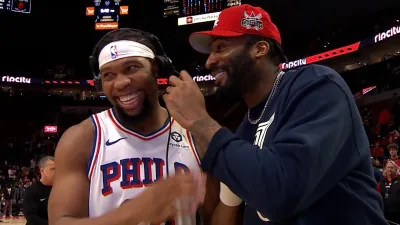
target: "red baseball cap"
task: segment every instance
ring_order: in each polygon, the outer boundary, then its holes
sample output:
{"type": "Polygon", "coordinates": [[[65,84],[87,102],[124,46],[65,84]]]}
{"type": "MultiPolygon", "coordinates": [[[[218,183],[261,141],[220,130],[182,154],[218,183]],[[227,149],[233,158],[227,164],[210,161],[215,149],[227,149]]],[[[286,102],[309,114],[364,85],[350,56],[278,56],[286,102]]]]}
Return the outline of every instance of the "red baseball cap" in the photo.
{"type": "Polygon", "coordinates": [[[254,7],[248,4],[243,4],[243,5],[231,7],[226,9],[221,12],[218,18],[215,22],[214,27],[211,31],[206,31],[196,32],[190,35],[189,42],[196,51],[207,54],[210,53],[210,43],[212,37],[237,37],[249,34],[265,37],[275,40],[281,44],[280,32],[276,26],[272,21],[268,13],[260,7],[254,7]]]}

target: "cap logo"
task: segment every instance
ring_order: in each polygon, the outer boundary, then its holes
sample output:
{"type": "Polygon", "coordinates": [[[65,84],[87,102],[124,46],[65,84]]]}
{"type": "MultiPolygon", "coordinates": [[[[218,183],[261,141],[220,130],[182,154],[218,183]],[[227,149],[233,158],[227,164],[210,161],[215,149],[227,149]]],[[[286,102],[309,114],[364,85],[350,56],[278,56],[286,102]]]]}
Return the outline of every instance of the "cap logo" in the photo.
{"type": "Polygon", "coordinates": [[[217,25],[218,26],[219,19],[216,19],[214,23],[214,27],[213,25],[214,29],[217,25]]]}
{"type": "Polygon", "coordinates": [[[241,26],[246,28],[247,29],[254,29],[258,31],[263,29],[263,24],[261,20],[262,16],[260,12],[256,17],[255,15],[253,11],[252,11],[250,15],[245,12],[244,13],[244,18],[242,18],[241,22],[241,26]]]}

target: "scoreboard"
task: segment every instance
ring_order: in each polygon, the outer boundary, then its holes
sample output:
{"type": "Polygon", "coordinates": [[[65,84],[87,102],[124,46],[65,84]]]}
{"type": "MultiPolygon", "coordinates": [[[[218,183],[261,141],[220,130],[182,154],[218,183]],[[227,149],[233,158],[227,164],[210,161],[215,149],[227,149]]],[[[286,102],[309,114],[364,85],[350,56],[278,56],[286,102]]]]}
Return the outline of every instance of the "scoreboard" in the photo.
{"type": "Polygon", "coordinates": [[[94,6],[88,7],[86,9],[86,16],[90,16],[94,17],[95,30],[109,30],[118,29],[119,25],[120,15],[128,15],[128,6],[121,5],[121,0],[94,0],[94,6]]]}
{"type": "Polygon", "coordinates": [[[211,21],[215,21],[218,17],[220,12],[221,11],[226,8],[234,6],[241,5],[241,0],[164,0],[164,17],[169,17],[173,16],[178,17],[178,26],[211,21]]]}
{"type": "Polygon", "coordinates": [[[9,11],[21,13],[27,13],[27,14],[31,13],[31,0],[0,0],[0,12],[4,12],[9,11]]]}

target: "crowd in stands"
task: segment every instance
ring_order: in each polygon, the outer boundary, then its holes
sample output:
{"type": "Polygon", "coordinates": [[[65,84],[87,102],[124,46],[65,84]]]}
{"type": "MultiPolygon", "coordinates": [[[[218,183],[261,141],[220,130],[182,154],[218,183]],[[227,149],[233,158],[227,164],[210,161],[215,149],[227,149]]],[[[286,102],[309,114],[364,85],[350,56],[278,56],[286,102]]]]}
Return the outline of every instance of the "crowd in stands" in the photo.
{"type": "Polygon", "coordinates": [[[374,173],[377,184],[377,191],[380,192],[384,201],[384,210],[386,218],[391,222],[400,223],[400,191],[400,183],[396,183],[400,178],[400,158],[398,153],[400,142],[400,134],[399,130],[400,126],[400,99],[395,92],[391,101],[380,102],[367,108],[363,108],[360,112],[364,125],[366,133],[371,145],[370,151],[372,164],[374,168],[374,173]]]}

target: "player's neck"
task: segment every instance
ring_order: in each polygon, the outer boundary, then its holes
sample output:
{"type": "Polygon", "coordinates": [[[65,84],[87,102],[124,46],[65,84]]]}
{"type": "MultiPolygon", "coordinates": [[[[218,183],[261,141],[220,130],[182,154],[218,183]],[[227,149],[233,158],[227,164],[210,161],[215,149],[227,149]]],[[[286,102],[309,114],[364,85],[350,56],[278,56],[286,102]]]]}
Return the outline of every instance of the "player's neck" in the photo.
{"type": "Polygon", "coordinates": [[[248,108],[252,108],[256,106],[261,102],[268,96],[271,91],[277,74],[276,71],[272,70],[267,70],[263,75],[259,77],[259,80],[254,84],[256,84],[254,88],[250,91],[245,93],[243,93],[243,98],[248,108]]]}
{"type": "Polygon", "coordinates": [[[166,121],[168,117],[168,113],[166,109],[162,107],[159,104],[152,110],[151,114],[142,120],[137,122],[134,123],[136,124],[129,124],[127,127],[141,134],[146,135],[150,134],[159,129],[163,126],[166,121]]]}

